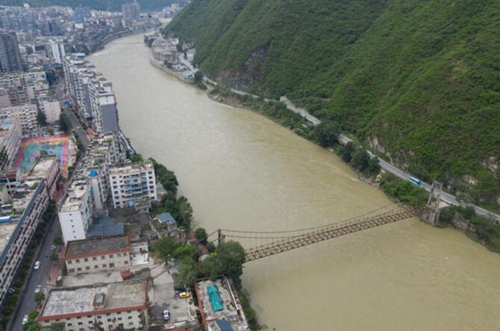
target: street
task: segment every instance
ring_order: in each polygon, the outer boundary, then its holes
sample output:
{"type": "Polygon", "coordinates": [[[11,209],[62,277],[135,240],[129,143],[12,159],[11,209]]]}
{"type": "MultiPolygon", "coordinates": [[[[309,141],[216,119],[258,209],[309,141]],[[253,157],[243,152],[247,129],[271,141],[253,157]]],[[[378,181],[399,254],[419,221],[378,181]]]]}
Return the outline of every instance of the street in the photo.
{"type": "Polygon", "coordinates": [[[41,262],[40,268],[36,270],[32,267],[31,274],[29,274],[24,291],[21,296],[17,312],[12,313],[13,318],[10,330],[22,330],[22,320],[24,316],[37,309],[37,305],[34,299],[35,289],[36,285],[42,285],[43,291],[47,294],[46,284],[52,264],[50,257],[52,251],[50,247],[53,243],[54,237],[62,235],[58,218],[56,216],[51,225],[47,229],[48,232],[41,245],[38,254],[34,257],[33,265],[36,260],[41,262]]]}

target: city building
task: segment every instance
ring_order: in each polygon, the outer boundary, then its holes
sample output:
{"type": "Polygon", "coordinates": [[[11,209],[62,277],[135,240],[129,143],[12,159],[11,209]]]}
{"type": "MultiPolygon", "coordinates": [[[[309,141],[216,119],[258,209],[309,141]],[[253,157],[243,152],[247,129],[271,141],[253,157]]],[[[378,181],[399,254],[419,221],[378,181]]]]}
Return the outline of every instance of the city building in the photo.
{"type": "Polygon", "coordinates": [[[39,156],[36,162],[28,174],[26,178],[25,182],[29,185],[34,182],[45,180],[46,185],[46,189],[51,200],[55,198],[57,190],[57,184],[61,175],[59,164],[59,160],[57,156],[53,155],[46,155],[44,156],[39,156]]]}
{"type": "Polygon", "coordinates": [[[38,110],[36,104],[25,104],[27,105],[16,106],[12,106],[0,108],[0,119],[11,119],[13,118],[18,119],[21,125],[23,132],[30,131],[38,128],[37,115],[38,110]]]}
{"type": "Polygon", "coordinates": [[[54,59],[56,63],[61,64],[63,63],[63,59],[66,55],[64,45],[62,38],[50,38],[46,47],[49,58],[50,57],[54,59]]]}
{"type": "Polygon", "coordinates": [[[19,168],[17,169],[8,169],[0,172],[0,185],[2,188],[5,187],[9,195],[12,196],[14,195],[21,181],[21,173],[19,168]]]}
{"type": "Polygon", "coordinates": [[[110,169],[110,181],[113,207],[118,208],[133,207],[139,210],[143,210],[147,211],[151,206],[151,201],[157,200],[156,182],[153,163],[149,162],[145,162],[141,164],[136,163],[110,169]]]}
{"type": "Polygon", "coordinates": [[[17,213],[3,219],[0,225],[0,304],[3,302],[19,267],[30,242],[43,214],[48,206],[49,198],[45,185],[45,180],[41,180],[36,189],[17,196],[13,208],[17,213]]]}
{"type": "Polygon", "coordinates": [[[92,224],[94,213],[94,201],[92,189],[90,187],[87,179],[80,180],[76,180],[71,183],[67,191],[67,196],[62,204],[58,213],[60,223],[64,242],[66,243],[69,241],[86,239],[86,233],[88,229],[92,224]]]}
{"type": "Polygon", "coordinates": [[[134,2],[122,5],[122,12],[123,20],[127,21],[138,20],[139,20],[140,16],[140,6],[138,2],[134,1],[134,2]]]}
{"type": "Polygon", "coordinates": [[[14,31],[0,30],[0,72],[5,73],[19,71],[23,71],[23,66],[20,51],[16,34],[14,31]]]}
{"type": "Polygon", "coordinates": [[[19,120],[15,118],[9,118],[7,119],[0,120],[0,170],[10,169],[12,163],[16,156],[21,142],[22,134],[21,126],[19,120]]]}
{"type": "Polygon", "coordinates": [[[195,282],[195,290],[203,325],[207,326],[208,330],[221,330],[248,331],[249,327],[236,291],[225,276],[214,281],[206,279],[195,282]]]}
{"type": "Polygon", "coordinates": [[[149,279],[144,280],[134,280],[102,285],[96,285],[73,288],[59,288],[51,290],[36,320],[42,327],[48,327],[55,322],[64,322],[66,331],[93,330],[146,330],[149,324],[148,308],[149,300],[148,295],[149,279]]]}
{"type": "MultiPolygon", "coordinates": [[[[102,215],[105,208],[105,204],[109,197],[110,187],[109,168],[114,165],[123,162],[125,158],[125,154],[120,150],[117,135],[112,132],[102,134],[98,134],[94,136],[87,149],[86,154],[80,162],[81,166],[73,175],[73,180],[68,190],[68,194],[59,211],[59,218],[61,225],[64,241],[78,240],[87,239],[89,230],[94,223],[94,217],[98,214],[102,215]]],[[[117,234],[123,233],[123,230],[118,229],[114,229],[112,233],[117,234]]],[[[106,222],[107,226],[111,228],[111,222],[106,222]]]]}
{"type": "Polygon", "coordinates": [[[71,241],[67,243],[64,254],[64,259],[68,274],[76,274],[98,272],[128,268],[130,268],[131,260],[130,253],[131,249],[130,238],[127,236],[119,236],[115,237],[99,238],[71,241]]]}
{"type": "Polygon", "coordinates": [[[18,106],[30,103],[34,103],[37,96],[39,94],[48,92],[49,87],[44,70],[37,70],[24,73],[13,73],[0,76],[0,107],[11,106],[18,106]]]}
{"type": "Polygon", "coordinates": [[[50,97],[46,94],[42,94],[38,96],[38,102],[39,108],[45,115],[47,123],[54,123],[59,121],[61,113],[61,107],[59,101],[50,97]]]}
{"type": "Polygon", "coordinates": [[[84,59],[85,54],[76,53],[68,55],[64,58],[63,65],[67,90],[74,101],[82,117],[85,118],[97,133],[112,132],[119,133],[119,121],[115,95],[112,87],[112,83],[107,81],[106,78],[96,71],[94,66],[84,59]]]}

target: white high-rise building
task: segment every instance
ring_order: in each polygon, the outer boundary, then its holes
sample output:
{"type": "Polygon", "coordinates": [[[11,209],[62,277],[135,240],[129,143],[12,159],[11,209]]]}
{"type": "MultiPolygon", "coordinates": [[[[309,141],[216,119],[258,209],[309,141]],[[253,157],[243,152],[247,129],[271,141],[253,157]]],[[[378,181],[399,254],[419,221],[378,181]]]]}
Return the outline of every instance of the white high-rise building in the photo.
{"type": "Polygon", "coordinates": [[[139,205],[144,205],[151,201],[157,200],[156,182],[155,178],[154,165],[150,162],[146,162],[142,164],[131,164],[120,167],[111,168],[109,172],[112,198],[114,207],[117,208],[133,207],[138,208],[139,205]]]}
{"type": "Polygon", "coordinates": [[[69,241],[85,239],[86,237],[87,229],[92,225],[94,213],[94,203],[93,192],[89,185],[88,180],[83,180],[73,181],[68,190],[68,194],[58,213],[63,237],[65,244],[69,241]]]}
{"type": "Polygon", "coordinates": [[[62,64],[65,56],[66,55],[63,41],[61,39],[51,38],[48,42],[47,47],[48,55],[53,58],[54,58],[56,63],[62,64]]]}

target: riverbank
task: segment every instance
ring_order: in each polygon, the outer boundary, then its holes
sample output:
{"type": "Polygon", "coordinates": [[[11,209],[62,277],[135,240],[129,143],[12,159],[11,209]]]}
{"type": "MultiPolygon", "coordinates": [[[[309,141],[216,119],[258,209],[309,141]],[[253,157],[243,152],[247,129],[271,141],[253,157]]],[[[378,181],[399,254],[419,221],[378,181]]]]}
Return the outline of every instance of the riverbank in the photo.
{"type": "MultiPolygon", "coordinates": [[[[362,145],[357,144],[339,132],[336,137],[327,137],[328,143],[323,145],[318,133],[321,123],[315,118],[311,119],[306,116],[301,109],[291,112],[289,107],[296,107],[286,99],[274,101],[247,94],[236,93],[229,88],[217,85],[207,90],[207,94],[212,100],[235,107],[256,112],[289,129],[300,136],[335,153],[358,174],[361,180],[380,189],[392,200],[423,211],[426,207],[428,194],[424,188],[415,186],[410,183],[387,172],[380,171],[379,159],[372,155],[368,154],[362,145]]],[[[461,231],[471,239],[480,243],[493,252],[500,253],[500,223],[496,220],[475,212],[476,208],[454,207],[448,207],[444,213],[440,213],[436,222],[427,218],[429,213],[420,213],[419,219],[425,223],[440,227],[449,227],[461,231]]]]}
{"type": "MultiPolygon", "coordinates": [[[[319,226],[345,220],[391,203],[380,191],[357,180],[357,176],[338,158],[265,118],[254,113],[213,102],[203,93],[158,70],[147,62],[148,49],[142,45],[143,35],[118,39],[108,46],[105,51],[88,59],[111,81],[119,102],[120,125],[138,151],[154,158],[174,171],[181,183],[180,193],[190,198],[197,224],[212,232],[218,229],[258,231],[277,231],[319,226]]],[[[419,329],[452,330],[496,329],[499,293],[497,257],[456,231],[435,229],[413,219],[401,222],[245,264],[242,280],[262,325],[267,326],[267,330],[330,330],[332,325],[343,330],[395,331],[415,327],[419,329]],[[359,312],[363,313],[364,319],[354,318],[359,312]],[[447,309],[441,309],[445,301],[447,309]]],[[[252,248],[259,242],[240,238],[245,247],[252,248]]]]}

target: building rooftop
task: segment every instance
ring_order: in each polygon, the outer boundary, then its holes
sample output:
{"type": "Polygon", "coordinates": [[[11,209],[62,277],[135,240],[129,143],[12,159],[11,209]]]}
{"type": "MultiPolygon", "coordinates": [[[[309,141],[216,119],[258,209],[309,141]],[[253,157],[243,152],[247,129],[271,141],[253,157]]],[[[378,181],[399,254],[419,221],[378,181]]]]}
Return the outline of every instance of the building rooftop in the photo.
{"type": "Polygon", "coordinates": [[[108,216],[101,216],[94,219],[93,223],[87,230],[87,237],[89,238],[119,236],[125,234],[125,228],[123,223],[116,223],[114,219],[108,216]]]}
{"type": "Polygon", "coordinates": [[[102,238],[88,239],[73,241],[68,242],[66,249],[65,255],[65,259],[75,258],[79,257],[99,255],[107,253],[116,252],[125,252],[130,250],[130,241],[128,236],[120,236],[116,237],[110,237],[102,238]]]}
{"type": "Polygon", "coordinates": [[[68,189],[66,198],[60,209],[61,212],[74,212],[82,210],[83,202],[82,198],[86,195],[89,188],[87,184],[87,180],[84,179],[82,180],[73,181],[68,189]]]}
{"type": "Polygon", "coordinates": [[[110,310],[118,311],[121,307],[124,310],[139,309],[143,309],[147,307],[147,298],[148,280],[136,280],[95,286],[91,286],[75,288],[67,288],[55,289],[51,291],[37,321],[40,321],[64,318],[64,314],[72,317],[102,314],[110,310]]]}
{"type": "Polygon", "coordinates": [[[34,165],[28,175],[28,178],[45,178],[47,174],[47,173],[53,164],[54,162],[58,165],[58,161],[57,156],[53,155],[44,155],[46,156],[41,156],[39,157],[34,165]]]}
{"type": "Polygon", "coordinates": [[[243,311],[241,304],[237,295],[228,282],[227,278],[222,279],[217,279],[216,281],[206,280],[201,280],[196,283],[196,290],[202,318],[204,323],[210,325],[214,329],[215,320],[224,320],[231,326],[234,331],[243,331],[250,330],[243,314],[237,313],[243,311]]]}

